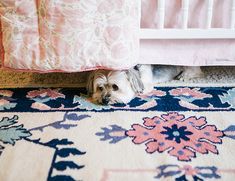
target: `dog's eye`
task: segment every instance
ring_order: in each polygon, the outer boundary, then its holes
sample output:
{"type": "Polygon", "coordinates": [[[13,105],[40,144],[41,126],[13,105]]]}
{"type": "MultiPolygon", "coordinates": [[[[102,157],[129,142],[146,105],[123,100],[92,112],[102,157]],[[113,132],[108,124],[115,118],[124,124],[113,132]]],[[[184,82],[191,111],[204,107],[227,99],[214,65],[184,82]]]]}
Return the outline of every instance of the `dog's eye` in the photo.
{"type": "Polygon", "coordinates": [[[99,86],[98,89],[99,91],[103,91],[103,87],[99,86]]]}
{"type": "Polygon", "coordinates": [[[112,87],[114,91],[116,91],[120,88],[115,84],[113,84],[112,87]]]}

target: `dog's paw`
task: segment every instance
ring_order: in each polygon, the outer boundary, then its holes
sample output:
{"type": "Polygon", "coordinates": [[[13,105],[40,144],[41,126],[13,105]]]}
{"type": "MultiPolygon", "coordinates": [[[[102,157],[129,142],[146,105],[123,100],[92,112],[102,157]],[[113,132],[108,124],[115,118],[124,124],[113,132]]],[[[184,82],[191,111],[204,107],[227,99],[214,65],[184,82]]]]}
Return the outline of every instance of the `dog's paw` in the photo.
{"type": "Polygon", "coordinates": [[[153,84],[148,84],[144,86],[143,94],[147,94],[153,91],[154,87],[153,84]]]}
{"type": "Polygon", "coordinates": [[[202,72],[191,72],[185,71],[187,72],[184,72],[178,76],[177,75],[177,80],[186,81],[197,78],[201,78],[204,77],[204,73],[202,72]]]}
{"type": "Polygon", "coordinates": [[[196,66],[197,67],[184,67],[184,71],[179,75],[175,78],[182,81],[185,81],[197,78],[201,78],[205,75],[204,74],[201,70],[201,68],[196,66]]]}

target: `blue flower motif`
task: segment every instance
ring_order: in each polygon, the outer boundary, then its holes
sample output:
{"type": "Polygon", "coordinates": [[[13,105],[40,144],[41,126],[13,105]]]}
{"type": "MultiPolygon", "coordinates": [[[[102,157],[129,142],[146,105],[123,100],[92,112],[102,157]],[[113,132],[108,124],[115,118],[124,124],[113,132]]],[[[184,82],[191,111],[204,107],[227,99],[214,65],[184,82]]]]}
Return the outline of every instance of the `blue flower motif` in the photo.
{"type": "Polygon", "coordinates": [[[12,103],[8,101],[4,100],[0,100],[1,103],[4,103],[0,105],[0,111],[7,110],[12,109],[10,108],[15,108],[17,104],[18,103],[12,103]]]}
{"type": "Polygon", "coordinates": [[[167,177],[171,177],[172,179],[172,180],[179,181],[184,181],[188,180],[185,178],[192,178],[192,180],[199,181],[203,180],[204,178],[207,179],[220,179],[221,177],[222,176],[218,175],[218,168],[213,166],[209,167],[193,167],[189,165],[180,166],[178,165],[172,165],[168,164],[170,165],[162,165],[158,167],[157,168],[158,172],[159,172],[157,176],[155,176],[155,178],[160,179],[166,179],[167,177]],[[172,178],[173,177],[175,177],[175,179],[172,178]]]}
{"type": "Polygon", "coordinates": [[[116,143],[126,138],[127,136],[125,134],[126,130],[123,128],[119,126],[115,125],[110,125],[111,129],[107,128],[102,128],[103,132],[99,132],[95,134],[98,136],[102,136],[104,137],[100,139],[101,141],[112,140],[108,143],[116,143]]]}
{"type": "Polygon", "coordinates": [[[220,94],[219,97],[220,99],[223,104],[226,103],[228,103],[230,106],[230,108],[234,108],[235,110],[235,88],[234,88],[230,90],[228,90],[227,94],[223,94],[222,97],[220,94]]]}
{"type": "Polygon", "coordinates": [[[183,126],[178,128],[178,127],[175,123],[171,128],[167,127],[162,127],[167,131],[162,131],[161,134],[163,134],[167,135],[166,139],[169,140],[173,140],[177,143],[180,143],[181,141],[181,139],[187,141],[191,140],[186,136],[190,135],[194,134],[193,133],[189,131],[186,131],[187,127],[183,126]]]}
{"type": "Polygon", "coordinates": [[[0,122],[0,141],[4,143],[5,144],[9,144],[14,145],[17,140],[22,140],[20,139],[25,138],[31,136],[31,133],[27,130],[23,128],[23,125],[14,125],[17,124],[18,116],[14,115],[13,118],[4,117],[0,122]]]}
{"type": "Polygon", "coordinates": [[[0,90],[0,111],[7,110],[12,109],[10,108],[15,108],[17,104],[18,103],[13,103],[15,102],[12,102],[16,100],[12,98],[13,94],[13,92],[8,90],[0,90]]]}

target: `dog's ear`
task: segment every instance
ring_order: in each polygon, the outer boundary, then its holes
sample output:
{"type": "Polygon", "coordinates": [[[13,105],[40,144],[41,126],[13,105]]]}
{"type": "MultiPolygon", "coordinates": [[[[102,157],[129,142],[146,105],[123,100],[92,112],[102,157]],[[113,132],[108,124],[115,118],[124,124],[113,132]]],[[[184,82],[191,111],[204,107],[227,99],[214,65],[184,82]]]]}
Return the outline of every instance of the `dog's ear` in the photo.
{"type": "Polygon", "coordinates": [[[131,86],[135,93],[143,93],[144,89],[144,85],[138,72],[139,71],[133,70],[135,69],[131,69],[126,71],[127,77],[131,85],[131,86]]]}
{"type": "Polygon", "coordinates": [[[87,81],[86,87],[87,91],[87,93],[90,97],[94,92],[94,84],[93,86],[94,83],[95,71],[92,71],[89,75],[87,81]]]}

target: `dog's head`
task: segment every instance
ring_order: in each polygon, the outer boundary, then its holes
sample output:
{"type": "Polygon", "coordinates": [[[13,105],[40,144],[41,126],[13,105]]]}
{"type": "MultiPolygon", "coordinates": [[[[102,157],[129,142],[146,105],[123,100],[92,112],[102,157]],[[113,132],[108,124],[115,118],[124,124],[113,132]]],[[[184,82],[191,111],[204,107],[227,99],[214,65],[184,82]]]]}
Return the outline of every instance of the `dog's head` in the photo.
{"type": "Polygon", "coordinates": [[[135,96],[137,93],[141,93],[143,91],[144,87],[139,75],[137,71],[133,69],[129,69],[131,70],[121,71],[111,71],[103,70],[93,71],[90,75],[87,82],[87,90],[89,95],[92,96],[93,101],[97,103],[106,105],[108,104],[123,103],[127,103],[131,101],[135,96]]]}

